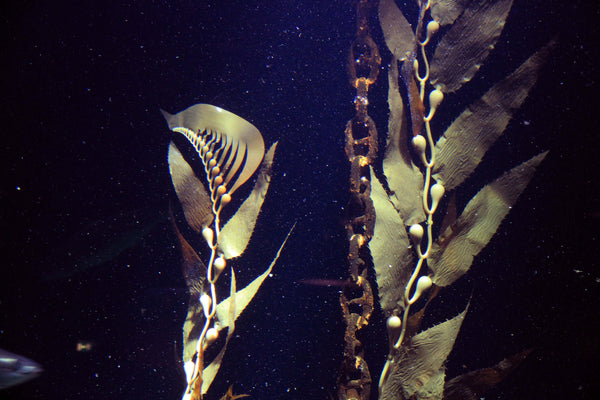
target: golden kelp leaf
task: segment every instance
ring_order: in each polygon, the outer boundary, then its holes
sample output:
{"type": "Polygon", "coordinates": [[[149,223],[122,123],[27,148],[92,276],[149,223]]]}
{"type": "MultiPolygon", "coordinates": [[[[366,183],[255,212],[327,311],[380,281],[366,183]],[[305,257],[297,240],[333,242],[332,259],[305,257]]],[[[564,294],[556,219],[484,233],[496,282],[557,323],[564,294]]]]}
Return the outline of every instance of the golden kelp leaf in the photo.
{"type": "Polygon", "coordinates": [[[485,392],[500,382],[522,363],[531,352],[530,349],[503,360],[491,367],[474,371],[464,374],[452,379],[445,385],[444,392],[444,400],[480,400],[485,392]]]}
{"type": "Polygon", "coordinates": [[[380,400],[401,400],[408,399],[426,386],[432,392],[440,392],[433,384],[441,385],[443,391],[443,379],[440,379],[440,371],[443,371],[443,365],[451,350],[467,311],[468,306],[463,312],[451,319],[426,330],[412,337],[408,343],[400,348],[398,354],[394,356],[392,368],[390,374],[382,388],[380,400]],[[433,378],[435,380],[427,384],[433,378]]]}
{"type": "Polygon", "coordinates": [[[277,143],[271,146],[264,158],[259,172],[257,180],[251,193],[231,219],[225,225],[221,231],[218,244],[219,250],[223,252],[225,258],[230,259],[239,256],[244,252],[252,234],[259,213],[265,198],[269,185],[272,169],[272,164],[277,143]]]}
{"type": "Polygon", "coordinates": [[[413,163],[408,147],[408,131],[404,117],[403,104],[399,91],[398,80],[398,62],[393,58],[388,74],[389,86],[388,100],[390,111],[388,130],[388,138],[383,161],[383,170],[390,189],[394,192],[390,197],[405,224],[410,225],[424,221],[425,217],[422,205],[423,176],[420,170],[413,163]]]}
{"type": "Polygon", "coordinates": [[[230,315],[230,303],[232,298],[231,296],[217,304],[217,319],[219,322],[219,330],[227,327],[235,321],[254,297],[262,284],[271,272],[273,267],[278,259],[283,248],[295,226],[295,223],[286,236],[270,265],[261,275],[256,278],[242,290],[236,292],[234,301],[236,303],[234,315],[230,315]]]}
{"type": "Polygon", "coordinates": [[[175,190],[183,209],[186,220],[191,228],[200,233],[204,227],[212,223],[214,217],[212,213],[212,203],[209,195],[201,181],[197,178],[192,169],[173,142],[170,142],[169,148],[168,159],[170,173],[175,190]]]}
{"type": "Polygon", "coordinates": [[[405,60],[415,47],[415,37],[410,25],[402,13],[395,4],[393,0],[381,0],[379,4],[379,18],[381,27],[384,34],[385,41],[389,50],[397,59],[401,61],[405,60]]]}
{"type": "Polygon", "coordinates": [[[444,232],[443,236],[451,238],[440,244],[436,241],[432,246],[431,253],[427,264],[433,273],[432,281],[439,286],[447,286],[451,284],[468,271],[475,256],[484,248],[495,233],[497,229],[531,179],[537,167],[548,152],[544,152],[517,166],[480,190],[469,202],[454,225],[448,228],[453,230],[452,234],[444,232]]]}
{"type": "Polygon", "coordinates": [[[387,315],[399,305],[403,305],[404,289],[410,277],[413,267],[413,257],[406,229],[402,220],[393,206],[379,181],[371,169],[371,195],[376,215],[374,234],[368,245],[373,259],[381,307],[387,315]]]}
{"type": "MultiPolygon", "coordinates": [[[[242,118],[226,110],[207,104],[196,104],[174,115],[161,110],[171,130],[178,132],[184,135],[196,149],[203,162],[214,159],[223,179],[223,184],[227,186],[227,193],[231,194],[252,175],[262,160],[264,153],[264,140],[256,127],[242,118]],[[212,157],[206,156],[209,151],[212,157]],[[206,145],[207,151],[202,150],[206,145]]],[[[213,167],[204,165],[207,171],[213,167]]]]}
{"type": "Polygon", "coordinates": [[[433,19],[443,26],[444,25],[452,24],[462,13],[465,7],[471,0],[431,0],[430,5],[431,14],[433,19]]]}
{"type": "Polygon", "coordinates": [[[435,147],[436,161],[434,168],[434,179],[443,184],[447,191],[451,190],[464,181],[475,169],[489,148],[503,133],[514,111],[521,106],[537,79],[538,73],[555,42],[550,42],[535,53],[510,75],[495,85],[477,101],[468,107],[452,124],[437,142],[435,147]]]}
{"type": "Polygon", "coordinates": [[[436,48],[431,64],[431,83],[445,93],[455,92],[465,83],[471,80],[493,48],[504,27],[505,21],[512,5],[512,0],[484,0],[470,2],[466,10],[455,22],[436,48]]]}

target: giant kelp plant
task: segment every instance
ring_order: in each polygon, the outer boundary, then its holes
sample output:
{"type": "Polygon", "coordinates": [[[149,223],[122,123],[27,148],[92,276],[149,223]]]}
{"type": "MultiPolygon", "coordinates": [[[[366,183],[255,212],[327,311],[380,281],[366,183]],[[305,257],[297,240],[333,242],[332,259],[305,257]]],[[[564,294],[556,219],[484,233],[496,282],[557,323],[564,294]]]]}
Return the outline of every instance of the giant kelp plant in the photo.
{"type": "MultiPolygon", "coordinates": [[[[368,113],[369,88],[378,78],[382,62],[377,43],[370,36],[369,21],[375,8],[372,1],[357,1],[357,36],[350,49],[349,66],[350,84],[356,89],[355,114],[345,128],[345,150],[350,163],[350,198],[346,208],[346,231],[349,244],[347,261],[349,274],[340,298],[346,327],[344,353],[337,384],[338,399],[369,399],[373,377],[364,356],[367,350],[356,335],[368,323],[374,308],[379,306],[387,320],[389,348],[387,359],[378,379],[377,392],[380,399],[476,399],[517,365],[526,356],[524,352],[489,368],[446,379],[445,364],[469,307],[453,318],[421,331],[420,325],[428,307],[434,307],[434,298],[468,271],[476,255],[486,246],[547,153],[536,155],[482,188],[458,214],[453,194],[478,166],[489,149],[504,132],[515,110],[523,104],[553,44],[549,43],[462,111],[443,133],[433,132],[431,123],[446,95],[456,92],[474,77],[500,37],[513,0],[445,0],[417,1],[419,11],[412,26],[393,0],[379,0],[378,19],[391,57],[387,71],[389,116],[387,138],[382,160],[378,158],[378,136],[375,123],[368,113]],[[382,174],[375,174],[377,160],[381,162],[382,174]],[[377,284],[377,299],[371,285],[377,284]],[[439,211],[445,195],[444,212],[439,211]]],[[[169,148],[169,164],[173,183],[189,227],[204,238],[208,248],[206,264],[176,228],[183,254],[185,275],[190,295],[188,315],[183,328],[184,338],[183,361],[188,384],[182,399],[203,399],[218,370],[237,317],[250,302],[277,260],[278,253],[268,269],[244,289],[237,292],[234,271],[230,271],[229,297],[218,300],[216,286],[228,260],[244,253],[268,188],[275,146],[264,155],[263,139],[256,128],[238,116],[214,106],[199,104],[175,115],[165,114],[169,127],[187,138],[198,154],[202,167],[192,168],[172,142],[169,148]],[[253,191],[223,228],[219,217],[234,191],[253,175],[263,161],[253,191]],[[220,347],[209,364],[206,356],[214,346],[220,347]],[[225,340],[218,340],[220,330],[227,328],[225,340]]],[[[237,398],[230,390],[223,398],[237,398]]]]}

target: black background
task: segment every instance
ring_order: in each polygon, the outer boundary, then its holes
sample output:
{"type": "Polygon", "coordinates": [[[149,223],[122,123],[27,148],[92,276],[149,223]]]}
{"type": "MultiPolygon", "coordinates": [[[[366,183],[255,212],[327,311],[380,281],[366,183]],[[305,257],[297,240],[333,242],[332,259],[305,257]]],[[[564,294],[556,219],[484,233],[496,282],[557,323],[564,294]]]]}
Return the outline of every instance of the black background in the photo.
{"type": "MultiPolygon", "coordinates": [[[[28,356],[44,365],[45,373],[35,380],[0,393],[0,399],[178,399],[185,385],[178,361],[186,298],[174,237],[165,215],[170,201],[174,200],[165,157],[170,136],[158,108],[176,112],[200,101],[217,105],[248,119],[260,129],[267,144],[280,141],[272,185],[247,254],[234,265],[241,286],[267,267],[289,227],[297,220],[297,226],[275,270],[237,324],[236,334],[210,398],[219,398],[229,385],[255,399],[325,399],[334,391],[343,334],[337,289],[302,284],[307,279],[342,279],[345,275],[345,243],[342,218],[346,198],[348,168],[343,151],[343,126],[353,113],[352,96],[345,70],[348,47],[355,35],[354,8],[350,1],[238,1],[38,2],[2,3],[2,171],[2,274],[0,280],[0,347],[28,356]],[[76,352],[77,341],[92,341],[92,352],[76,352]]],[[[443,295],[428,324],[460,313],[472,293],[471,306],[448,365],[448,377],[489,365],[529,347],[535,350],[522,367],[487,395],[486,399],[593,399],[600,395],[598,234],[596,225],[600,220],[598,189],[598,6],[591,1],[539,1],[516,1],[496,49],[474,80],[458,95],[447,97],[438,114],[438,133],[464,108],[554,36],[560,42],[529,98],[458,197],[464,204],[481,186],[515,164],[549,148],[550,153],[488,247],[481,253],[469,274],[443,295]]],[[[378,377],[387,348],[380,314],[376,313],[365,337],[373,377],[378,377]]],[[[370,93],[372,114],[383,138],[387,114],[384,73],[370,93]]],[[[387,55],[374,19],[371,24],[386,64],[387,55]]]]}

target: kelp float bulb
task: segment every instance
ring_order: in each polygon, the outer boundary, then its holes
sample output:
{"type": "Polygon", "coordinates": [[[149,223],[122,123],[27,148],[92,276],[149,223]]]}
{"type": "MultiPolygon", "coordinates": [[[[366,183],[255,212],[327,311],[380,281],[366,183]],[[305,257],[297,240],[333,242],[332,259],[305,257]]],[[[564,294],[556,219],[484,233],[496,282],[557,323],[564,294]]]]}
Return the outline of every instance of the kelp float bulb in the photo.
{"type": "Polygon", "coordinates": [[[398,316],[395,315],[391,316],[387,319],[387,327],[390,332],[396,331],[400,328],[401,328],[402,323],[401,319],[398,316]]]}
{"type": "Polygon", "coordinates": [[[424,230],[422,226],[419,224],[414,224],[410,226],[409,230],[409,234],[412,240],[416,245],[420,244],[424,234],[424,230]]]}
{"type": "Polygon", "coordinates": [[[409,304],[412,304],[418,300],[421,296],[423,292],[429,289],[432,285],[432,281],[430,277],[426,276],[421,276],[418,280],[414,295],[412,297],[409,301],[409,304]]]}
{"type": "Polygon", "coordinates": [[[211,306],[212,302],[211,298],[207,293],[203,293],[200,297],[200,300],[199,298],[201,304],[206,318],[210,318],[209,317],[211,310],[211,306]]]}
{"type": "Polygon", "coordinates": [[[439,30],[440,26],[438,22],[434,20],[431,20],[427,25],[427,37],[430,37],[434,35],[439,30]]]}
{"type": "Polygon", "coordinates": [[[430,108],[433,110],[438,109],[436,108],[440,105],[444,98],[443,92],[438,89],[434,89],[436,90],[431,91],[429,95],[429,100],[430,108]]]}
{"type": "Polygon", "coordinates": [[[426,146],[427,148],[427,143],[425,137],[421,135],[417,135],[412,138],[412,144],[414,149],[419,155],[423,156],[425,154],[426,146]]]}
{"type": "Polygon", "coordinates": [[[439,183],[436,183],[431,187],[430,192],[432,201],[432,205],[431,212],[433,213],[436,209],[439,203],[445,192],[445,189],[443,185],[439,183]]]}
{"type": "Polygon", "coordinates": [[[223,206],[228,204],[231,200],[231,195],[227,193],[225,193],[225,194],[221,196],[221,203],[223,206]]]}
{"type": "Polygon", "coordinates": [[[223,185],[219,185],[216,191],[217,192],[217,196],[221,197],[220,198],[221,206],[224,206],[228,204],[231,200],[231,196],[228,192],[227,194],[227,188],[223,185]]]}
{"type": "Polygon", "coordinates": [[[213,230],[209,227],[205,227],[202,231],[202,235],[210,247],[211,246],[213,245],[213,238],[214,234],[213,230]]]}
{"type": "Polygon", "coordinates": [[[217,340],[218,336],[218,331],[217,329],[213,327],[214,328],[209,328],[206,333],[205,340],[207,345],[209,345],[213,343],[217,340]]]}
{"type": "Polygon", "coordinates": [[[388,318],[386,323],[388,331],[388,336],[392,345],[396,342],[400,334],[401,330],[402,323],[401,319],[397,316],[393,315],[388,318]]]}
{"type": "Polygon", "coordinates": [[[216,270],[216,276],[218,276],[224,269],[226,265],[226,261],[224,257],[223,259],[223,256],[220,256],[215,259],[213,264],[216,270]]]}
{"type": "Polygon", "coordinates": [[[436,111],[436,110],[443,100],[444,96],[442,91],[438,89],[435,89],[430,92],[429,97],[429,113],[424,119],[426,122],[431,121],[436,111]]]}

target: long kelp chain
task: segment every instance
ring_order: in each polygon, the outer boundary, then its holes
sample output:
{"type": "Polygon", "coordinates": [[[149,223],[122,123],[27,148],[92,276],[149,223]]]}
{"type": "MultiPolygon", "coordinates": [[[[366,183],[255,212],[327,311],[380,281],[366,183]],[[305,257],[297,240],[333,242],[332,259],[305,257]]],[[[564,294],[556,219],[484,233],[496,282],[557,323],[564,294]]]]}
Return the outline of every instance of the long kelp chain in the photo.
{"type": "Polygon", "coordinates": [[[356,336],[357,332],[367,324],[373,309],[373,293],[368,278],[368,267],[369,254],[367,245],[373,235],[375,219],[375,211],[370,195],[370,165],[376,157],[378,144],[376,127],[374,122],[367,112],[369,86],[375,82],[378,76],[381,59],[377,46],[369,34],[368,19],[373,3],[367,0],[360,0],[357,4],[357,37],[351,46],[348,66],[350,83],[356,90],[354,101],[356,114],[345,126],[345,150],[351,165],[350,174],[350,196],[346,211],[346,231],[349,242],[348,263],[349,277],[340,296],[340,300],[346,325],[344,356],[338,380],[338,400],[367,400],[370,394],[371,376],[364,355],[363,346],[356,336]]]}

